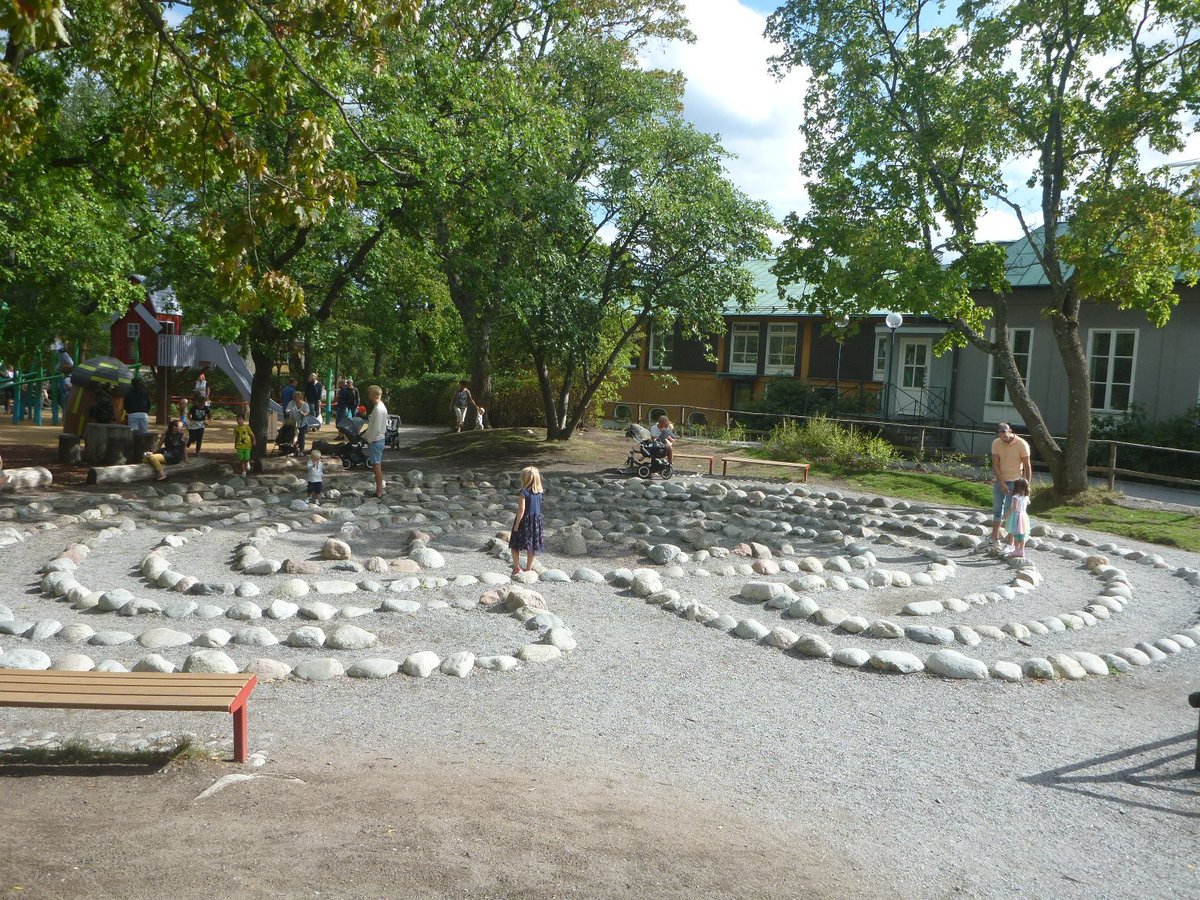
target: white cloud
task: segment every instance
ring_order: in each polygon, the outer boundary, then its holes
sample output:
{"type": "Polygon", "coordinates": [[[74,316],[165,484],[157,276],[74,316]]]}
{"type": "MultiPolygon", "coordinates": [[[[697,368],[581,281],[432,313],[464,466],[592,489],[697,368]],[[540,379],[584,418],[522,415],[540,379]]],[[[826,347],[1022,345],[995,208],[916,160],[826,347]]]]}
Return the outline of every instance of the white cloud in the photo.
{"type": "Polygon", "coordinates": [[[691,44],[675,42],[648,53],[644,63],[648,66],[681,71],[687,79],[685,114],[700,130],[721,135],[725,148],[738,157],[727,164],[731,180],[750,196],[767,202],[777,219],[806,205],[804,182],[797,168],[804,145],[799,133],[805,73],[796,70],[780,81],[768,72],[768,58],[778,50],[764,36],[766,16],[735,0],[686,0],[686,12],[697,41],[691,44]]]}

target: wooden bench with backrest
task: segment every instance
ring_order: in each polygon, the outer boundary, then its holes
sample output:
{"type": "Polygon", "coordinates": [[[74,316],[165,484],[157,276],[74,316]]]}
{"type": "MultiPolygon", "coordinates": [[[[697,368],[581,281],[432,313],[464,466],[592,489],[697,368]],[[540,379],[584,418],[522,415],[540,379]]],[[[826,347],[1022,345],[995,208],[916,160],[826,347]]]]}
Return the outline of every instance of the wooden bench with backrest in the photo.
{"type": "Polygon", "coordinates": [[[739,463],[794,468],[802,471],[802,481],[806,483],[810,467],[810,463],[798,463],[734,456],[722,457],[722,477],[726,476],[729,463],[739,463]]]}
{"type": "Polygon", "coordinates": [[[189,673],[125,673],[15,670],[4,669],[0,671],[0,706],[42,708],[157,710],[231,713],[233,717],[234,761],[244,764],[248,753],[247,718],[247,700],[256,685],[256,675],[189,673]]]}

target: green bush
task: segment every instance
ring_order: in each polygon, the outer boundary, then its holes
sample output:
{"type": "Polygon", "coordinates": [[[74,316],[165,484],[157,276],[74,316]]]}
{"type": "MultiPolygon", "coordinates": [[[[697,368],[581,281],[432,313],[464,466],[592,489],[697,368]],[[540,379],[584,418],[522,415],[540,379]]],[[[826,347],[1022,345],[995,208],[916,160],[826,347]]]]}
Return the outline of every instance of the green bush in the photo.
{"type": "MultiPolygon", "coordinates": [[[[747,411],[759,413],[807,416],[823,415],[836,417],[848,414],[874,414],[878,412],[879,399],[877,393],[861,391],[839,395],[834,386],[813,386],[794,378],[775,378],[769,385],[763,397],[748,407],[747,411]]],[[[784,420],[770,416],[754,416],[749,418],[756,429],[769,429],[781,424],[784,420]]]]}
{"type": "Polygon", "coordinates": [[[884,466],[896,456],[894,447],[884,439],[861,430],[851,431],[820,415],[808,419],[803,425],[788,420],[774,428],[764,445],[763,452],[768,457],[785,461],[805,461],[828,462],[846,468],[876,468],[884,466]]]}
{"type": "MultiPolygon", "coordinates": [[[[1143,405],[1133,404],[1127,412],[1119,415],[1093,417],[1091,435],[1093,441],[1108,440],[1200,451],[1200,403],[1175,417],[1156,423],[1149,422],[1143,405]]],[[[1194,477],[1197,469],[1196,457],[1162,450],[1120,447],[1118,451],[1118,467],[1149,473],[1194,477]]],[[[1089,446],[1089,464],[1103,466],[1109,464],[1109,444],[1094,443],[1089,446]]]]}

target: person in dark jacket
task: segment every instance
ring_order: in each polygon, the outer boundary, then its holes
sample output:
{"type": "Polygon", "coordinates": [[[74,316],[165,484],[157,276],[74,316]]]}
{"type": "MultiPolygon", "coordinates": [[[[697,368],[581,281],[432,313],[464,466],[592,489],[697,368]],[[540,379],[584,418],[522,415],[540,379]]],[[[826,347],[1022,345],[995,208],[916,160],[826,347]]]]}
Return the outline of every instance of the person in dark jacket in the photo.
{"type": "Polygon", "coordinates": [[[124,398],[124,408],[127,415],[129,425],[134,431],[149,432],[149,415],[151,411],[151,398],[143,382],[139,377],[134,379],[124,398]]]}

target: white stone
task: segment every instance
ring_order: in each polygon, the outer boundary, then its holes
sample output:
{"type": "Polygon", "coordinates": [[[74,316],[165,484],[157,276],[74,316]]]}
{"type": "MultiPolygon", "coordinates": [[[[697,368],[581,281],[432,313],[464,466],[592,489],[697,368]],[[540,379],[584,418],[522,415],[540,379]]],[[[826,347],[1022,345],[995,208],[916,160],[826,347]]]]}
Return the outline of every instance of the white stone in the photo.
{"type": "Polygon", "coordinates": [[[516,657],[505,655],[488,655],[484,656],[476,657],[475,666],[486,671],[501,672],[510,671],[520,666],[520,662],[516,657]]]}
{"type": "Polygon", "coordinates": [[[525,662],[539,663],[557,659],[562,656],[562,651],[557,647],[546,644],[527,644],[521,648],[517,655],[518,659],[525,662]]]}
{"type": "Polygon", "coordinates": [[[992,677],[998,680],[1010,683],[1017,683],[1023,681],[1024,675],[1021,666],[1013,662],[1001,660],[993,663],[989,670],[992,677]]]}
{"type": "Polygon", "coordinates": [[[172,629],[162,627],[147,629],[138,638],[138,643],[148,649],[163,649],[187,645],[192,642],[192,636],[186,633],[172,629]]]}
{"type": "Polygon", "coordinates": [[[51,665],[51,670],[62,671],[90,671],[95,668],[95,664],[91,658],[82,654],[68,654],[58,658],[51,665]]]}
{"type": "Polygon", "coordinates": [[[194,652],[187,657],[182,668],[183,672],[196,673],[216,673],[235,674],[239,671],[237,666],[231,658],[220,650],[209,649],[194,652]]]}
{"type": "Polygon", "coordinates": [[[893,650],[882,650],[872,654],[869,661],[871,668],[885,672],[900,674],[909,674],[919,672],[924,669],[924,665],[920,659],[911,653],[893,650]]]}
{"type": "Polygon", "coordinates": [[[151,654],[138,660],[132,667],[132,671],[139,672],[172,673],[177,672],[177,667],[171,662],[158,654],[151,654]]]}
{"type": "Polygon", "coordinates": [[[839,649],[832,654],[832,661],[836,664],[852,668],[860,668],[866,664],[870,658],[870,652],[859,648],[850,647],[839,649]]]}
{"type": "Polygon", "coordinates": [[[452,654],[442,661],[439,667],[439,671],[447,675],[460,678],[465,678],[469,676],[475,666],[476,658],[474,654],[468,651],[460,651],[452,654]]]}
{"type": "Polygon", "coordinates": [[[403,664],[403,670],[404,674],[415,677],[426,678],[439,666],[441,661],[437,654],[431,651],[419,651],[406,657],[403,664]]]}
{"type": "Polygon", "coordinates": [[[266,628],[261,626],[250,626],[241,629],[236,632],[233,638],[234,643],[240,645],[265,647],[279,644],[279,639],[266,628]]]}
{"type": "Polygon", "coordinates": [[[792,649],[804,657],[819,658],[831,658],[833,651],[829,644],[820,635],[810,634],[800,635],[792,649]]]}
{"type": "Polygon", "coordinates": [[[446,564],[444,556],[433,548],[425,547],[418,547],[409,554],[409,558],[425,569],[436,569],[443,568],[446,564]]]}
{"type": "Polygon", "coordinates": [[[1056,654],[1049,657],[1049,661],[1057,673],[1063,678],[1070,680],[1080,680],[1086,677],[1087,672],[1077,660],[1066,654],[1056,654]]]}
{"type": "Polygon", "coordinates": [[[277,596],[284,597],[297,598],[306,596],[310,590],[309,583],[299,578],[289,578],[281,582],[276,588],[274,592],[277,596]]]}
{"type": "Polygon", "coordinates": [[[0,654],[0,669],[45,670],[51,668],[51,658],[45,653],[37,649],[18,648],[0,654]]]}
{"type": "Polygon", "coordinates": [[[303,604],[299,608],[299,613],[301,617],[320,621],[327,621],[336,616],[338,612],[338,608],[327,603],[319,601],[303,604]]]}
{"type": "Polygon", "coordinates": [[[333,658],[316,659],[306,660],[296,665],[292,672],[292,676],[301,680],[314,681],[323,681],[344,675],[345,671],[341,662],[333,658]]]}
{"type": "Polygon", "coordinates": [[[354,625],[341,624],[337,626],[328,634],[325,645],[329,648],[340,650],[361,650],[374,646],[377,641],[376,635],[354,625]]]}
{"type": "Polygon", "coordinates": [[[927,671],[940,676],[953,679],[986,680],[989,676],[988,666],[978,659],[972,658],[952,649],[939,649],[930,654],[925,660],[925,667],[927,671]]]}
{"type": "Polygon", "coordinates": [[[323,630],[315,626],[303,626],[292,631],[286,638],[284,642],[290,647],[306,649],[314,649],[322,647],[327,639],[323,630]]]}
{"type": "Polygon", "coordinates": [[[940,600],[926,600],[924,601],[916,601],[906,604],[901,611],[901,614],[915,616],[925,616],[934,615],[942,612],[944,608],[940,600]]]}
{"type": "Polygon", "coordinates": [[[346,670],[346,674],[353,678],[376,679],[386,678],[396,674],[399,669],[399,664],[397,660],[382,658],[372,658],[355,662],[346,670]]]}

